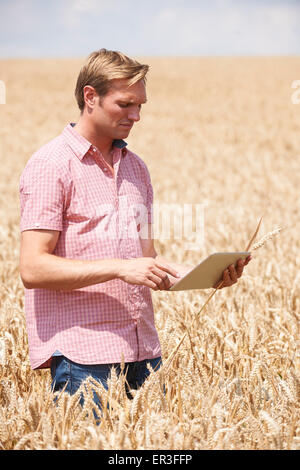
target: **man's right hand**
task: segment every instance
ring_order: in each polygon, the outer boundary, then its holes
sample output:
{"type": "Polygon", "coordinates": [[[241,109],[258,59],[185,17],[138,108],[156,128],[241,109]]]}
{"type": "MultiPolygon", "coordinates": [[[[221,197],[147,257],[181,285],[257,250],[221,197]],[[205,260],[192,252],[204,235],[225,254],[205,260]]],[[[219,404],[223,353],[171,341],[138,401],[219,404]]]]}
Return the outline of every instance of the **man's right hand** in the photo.
{"type": "Polygon", "coordinates": [[[143,285],[153,289],[154,290],[168,290],[171,286],[171,282],[168,276],[168,274],[179,279],[180,274],[169,265],[159,261],[151,257],[140,257],[142,258],[125,259],[120,262],[119,274],[118,277],[124,281],[131,284],[143,285]]]}
{"type": "Polygon", "coordinates": [[[145,285],[155,290],[168,290],[174,282],[174,278],[178,277],[176,269],[163,260],[158,260],[153,257],[145,257],[130,259],[101,259],[91,260],[69,259],[53,254],[60,232],[43,229],[38,230],[29,230],[21,232],[20,273],[24,286],[28,289],[45,289],[63,291],[68,291],[81,288],[119,278],[131,284],[145,285]],[[168,276],[171,275],[171,281],[168,276]]]}

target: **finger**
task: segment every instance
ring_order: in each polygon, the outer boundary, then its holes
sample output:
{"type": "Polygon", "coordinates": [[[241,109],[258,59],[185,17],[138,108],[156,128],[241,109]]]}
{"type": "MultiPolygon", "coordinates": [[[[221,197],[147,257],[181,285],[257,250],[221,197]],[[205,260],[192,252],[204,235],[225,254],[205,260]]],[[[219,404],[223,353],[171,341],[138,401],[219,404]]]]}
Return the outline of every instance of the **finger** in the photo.
{"type": "Polygon", "coordinates": [[[233,283],[236,283],[238,278],[236,270],[234,266],[235,265],[230,265],[228,269],[229,269],[230,277],[233,283]]]}
{"type": "Polygon", "coordinates": [[[221,287],[227,287],[232,285],[232,281],[230,275],[228,267],[227,269],[223,271],[223,286],[221,287]]]}
{"type": "Polygon", "coordinates": [[[222,289],[220,288],[224,287],[224,282],[225,281],[222,280],[218,281],[218,282],[214,284],[213,288],[216,289],[222,289]]]}
{"type": "Polygon", "coordinates": [[[165,279],[152,273],[149,278],[156,284],[159,290],[166,290],[169,286],[167,288],[167,284],[165,283],[165,279]]]}
{"type": "Polygon", "coordinates": [[[155,283],[159,290],[161,288],[161,284],[162,282],[161,278],[153,273],[151,273],[148,277],[148,279],[155,283]]]}
{"type": "Polygon", "coordinates": [[[247,258],[245,260],[245,265],[246,265],[251,261],[252,257],[250,254],[248,257],[247,255],[247,258]]]}
{"type": "Polygon", "coordinates": [[[237,262],[236,267],[236,271],[238,279],[240,277],[241,277],[245,263],[246,262],[242,259],[239,259],[237,262]]]}
{"type": "Polygon", "coordinates": [[[156,291],[159,290],[157,284],[152,281],[148,279],[147,279],[144,284],[145,286],[150,288],[156,291]]]}
{"type": "Polygon", "coordinates": [[[165,290],[169,289],[169,288],[171,285],[170,279],[169,279],[168,275],[166,275],[162,278],[160,278],[159,286],[160,290],[165,290]]]}
{"type": "Polygon", "coordinates": [[[168,290],[174,285],[178,282],[178,278],[175,278],[172,276],[169,277],[170,283],[170,285],[167,290],[168,290]]]}
{"type": "Polygon", "coordinates": [[[177,278],[180,277],[180,274],[174,269],[170,266],[169,265],[160,263],[156,261],[155,263],[157,268],[158,268],[171,275],[177,278]]]}
{"type": "Polygon", "coordinates": [[[163,271],[157,268],[156,269],[152,271],[152,272],[162,280],[163,284],[163,288],[168,289],[170,287],[171,283],[168,275],[163,271]]]}
{"type": "Polygon", "coordinates": [[[171,281],[169,277],[167,276],[169,275],[165,275],[164,280],[163,278],[164,284],[164,289],[167,290],[171,287],[171,281]]]}

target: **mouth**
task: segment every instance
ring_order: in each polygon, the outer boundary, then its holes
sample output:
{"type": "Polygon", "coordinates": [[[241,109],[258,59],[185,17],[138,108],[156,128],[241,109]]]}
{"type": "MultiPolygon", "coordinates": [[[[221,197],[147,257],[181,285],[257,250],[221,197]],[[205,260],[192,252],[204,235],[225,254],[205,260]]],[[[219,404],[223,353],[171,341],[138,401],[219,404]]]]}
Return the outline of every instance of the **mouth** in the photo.
{"type": "Polygon", "coordinates": [[[128,124],[124,123],[122,124],[121,122],[120,126],[122,126],[128,129],[132,128],[133,124],[128,124]]]}

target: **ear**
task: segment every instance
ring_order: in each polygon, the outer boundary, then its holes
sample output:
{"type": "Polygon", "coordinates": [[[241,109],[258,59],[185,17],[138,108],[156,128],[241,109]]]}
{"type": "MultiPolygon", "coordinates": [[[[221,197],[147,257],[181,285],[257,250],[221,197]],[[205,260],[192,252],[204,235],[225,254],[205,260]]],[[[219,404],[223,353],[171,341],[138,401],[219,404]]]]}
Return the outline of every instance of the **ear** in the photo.
{"type": "Polygon", "coordinates": [[[93,109],[95,106],[97,100],[98,94],[95,89],[91,86],[90,85],[86,85],[83,90],[84,96],[84,101],[87,107],[88,108],[93,109]]]}

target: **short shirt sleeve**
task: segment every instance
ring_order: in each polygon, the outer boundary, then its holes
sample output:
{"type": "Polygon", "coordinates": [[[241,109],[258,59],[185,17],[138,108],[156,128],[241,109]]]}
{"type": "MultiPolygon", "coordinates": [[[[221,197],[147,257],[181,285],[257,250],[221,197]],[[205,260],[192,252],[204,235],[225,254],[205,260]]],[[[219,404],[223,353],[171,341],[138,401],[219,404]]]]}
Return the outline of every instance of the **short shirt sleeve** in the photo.
{"type": "Polygon", "coordinates": [[[60,170],[53,162],[41,159],[34,159],[28,162],[20,178],[19,192],[20,198],[20,209],[21,215],[20,228],[21,232],[25,230],[38,229],[62,230],[63,226],[64,196],[64,185],[60,170]]]}

